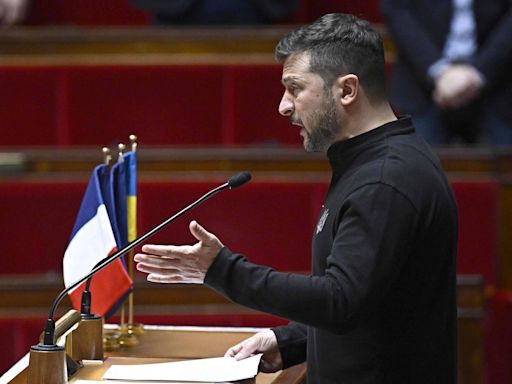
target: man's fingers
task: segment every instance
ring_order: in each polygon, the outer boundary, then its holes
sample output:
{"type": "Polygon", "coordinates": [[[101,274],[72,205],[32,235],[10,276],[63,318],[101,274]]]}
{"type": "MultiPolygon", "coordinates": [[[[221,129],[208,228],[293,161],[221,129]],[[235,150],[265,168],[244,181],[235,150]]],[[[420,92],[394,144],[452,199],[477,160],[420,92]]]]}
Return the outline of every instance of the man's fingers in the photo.
{"type": "Polygon", "coordinates": [[[155,256],[143,254],[137,254],[133,257],[135,262],[144,264],[149,266],[153,266],[163,268],[174,268],[173,260],[178,262],[180,259],[179,257],[167,256],[155,256]]]}
{"type": "Polygon", "coordinates": [[[156,273],[164,275],[168,275],[179,272],[178,271],[178,269],[174,267],[170,266],[163,267],[157,266],[148,265],[143,263],[138,263],[136,267],[140,272],[149,273],[156,273]]]}
{"type": "Polygon", "coordinates": [[[185,254],[190,251],[190,246],[181,246],[165,245],[145,244],[142,248],[143,252],[148,254],[166,257],[179,257],[185,254]]]}
{"type": "Polygon", "coordinates": [[[233,357],[237,360],[243,360],[254,355],[255,353],[249,349],[245,348],[243,348],[233,357]]]}
{"type": "Polygon", "coordinates": [[[207,245],[215,241],[216,240],[216,236],[209,232],[205,229],[198,223],[194,220],[195,221],[190,222],[189,227],[191,234],[199,241],[203,242],[203,244],[207,245]]]}
{"type": "Polygon", "coordinates": [[[225,354],[226,357],[233,357],[237,360],[242,360],[254,354],[253,348],[251,346],[252,343],[248,343],[249,339],[246,340],[228,349],[226,353],[225,354]]]}
{"type": "Polygon", "coordinates": [[[234,355],[231,356],[237,360],[242,360],[249,357],[254,355],[256,353],[260,352],[258,344],[255,340],[254,336],[245,340],[236,346],[232,347],[234,355]]]}
{"type": "Polygon", "coordinates": [[[147,277],[147,281],[151,282],[160,283],[180,283],[185,282],[185,280],[181,275],[177,274],[164,275],[157,273],[149,273],[147,277]]]}
{"type": "Polygon", "coordinates": [[[238,352],[242,349],[242,344],[238,344],[232,347],[227,350],[224,356],[227,357],[235,357],[238,352]]]}

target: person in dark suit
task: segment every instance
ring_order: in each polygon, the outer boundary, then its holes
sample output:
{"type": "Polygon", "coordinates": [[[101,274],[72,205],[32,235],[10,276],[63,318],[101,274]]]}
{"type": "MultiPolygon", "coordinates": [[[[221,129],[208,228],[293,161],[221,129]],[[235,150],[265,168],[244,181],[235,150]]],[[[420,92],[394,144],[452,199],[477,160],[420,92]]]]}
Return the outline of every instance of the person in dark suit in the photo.
{"type": "Polygon", "coordinates": [[[298,0],[248,0],[244,1],[236,0],[133,0],[134,5],[149,11],[153,14],[155,25],[181,25],[185,24],[218,25],[222,24],[231,25],[256,24],[265,24],[275,22],[292,13],[296,8],[298,4],[298,0]]]}
{"type": "Polygon", "coordinates": [[[432,144],[469,143],[487,143],[495,145],[512,145],[512,73],[509,69],[512,64],[512,0],[382,0],[381,9],[386,23],[398,51],[390,83],[390,102],[402,113],[411,114],[417,130],[432,144]]]}

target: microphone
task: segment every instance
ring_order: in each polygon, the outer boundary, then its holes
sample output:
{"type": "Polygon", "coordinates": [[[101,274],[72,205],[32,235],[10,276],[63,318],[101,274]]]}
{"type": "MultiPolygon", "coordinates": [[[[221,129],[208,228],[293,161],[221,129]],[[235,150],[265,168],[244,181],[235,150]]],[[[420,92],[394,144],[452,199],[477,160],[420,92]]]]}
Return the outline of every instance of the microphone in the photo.
{"type": "Polygon", "coordinates": [[[248,172],[240,172],[229,179],[227,183],[228,183],[230,189],[238,188],[251,180],[251,174],[248,172]]]}
{"type": "Polygon", "coordinates": [[[248,172],[242,172],[233,176],[225,183],[211,190],[195,201],[183,209],[130,243],[112,255],[105,258],[101,261],[86,275],[63,290],[54,301],[49,313],[44,332],[43,344],[37,345],[46,350],[55,345],[55,322],[54,320],[56,308],[65,296],[68,293],[121,256],[127,253],[141,243],[158,232],[166,226],[190,210],[224,189],[232,189],[237,188],[250,181],[252,175],[248,172]]]}

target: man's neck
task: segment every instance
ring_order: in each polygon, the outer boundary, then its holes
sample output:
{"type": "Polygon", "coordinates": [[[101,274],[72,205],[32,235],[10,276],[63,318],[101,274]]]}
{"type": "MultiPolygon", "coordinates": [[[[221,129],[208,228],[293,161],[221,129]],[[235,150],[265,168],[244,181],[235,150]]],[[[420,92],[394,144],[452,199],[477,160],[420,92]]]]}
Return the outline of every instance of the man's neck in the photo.
{"type": "Polygon", "coordinates": [[[354,109],[350,111],[350,116],[345,121],[345,125],[343,132],[345,137],[342,139],[348,139],[360,135],[397,119],[391,108],[387,102],[376,105],[368,105],[363,108],[354,109]]]}

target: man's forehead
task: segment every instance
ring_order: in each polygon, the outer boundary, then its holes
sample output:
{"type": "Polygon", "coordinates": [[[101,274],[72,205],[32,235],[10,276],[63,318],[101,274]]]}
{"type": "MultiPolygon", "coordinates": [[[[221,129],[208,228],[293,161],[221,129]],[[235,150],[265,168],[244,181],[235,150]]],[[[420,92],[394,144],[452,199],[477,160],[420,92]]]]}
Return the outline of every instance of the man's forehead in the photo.
{"type": "Polygon", "coordinates": [[[289,55],[284,62],[283,66],[309,66],[310,58],[310,53],[308,52],[297,52],[289,55]]]}
{"type": "Polygon", "coordinates": [[[303,77],[311,74],[310,69],[310,63],[309,54],[305,53],[297,53],[291,55],[287,58],[283,64],[282,78],[282,82],[285,83],[302,78],[303,77]]]}

